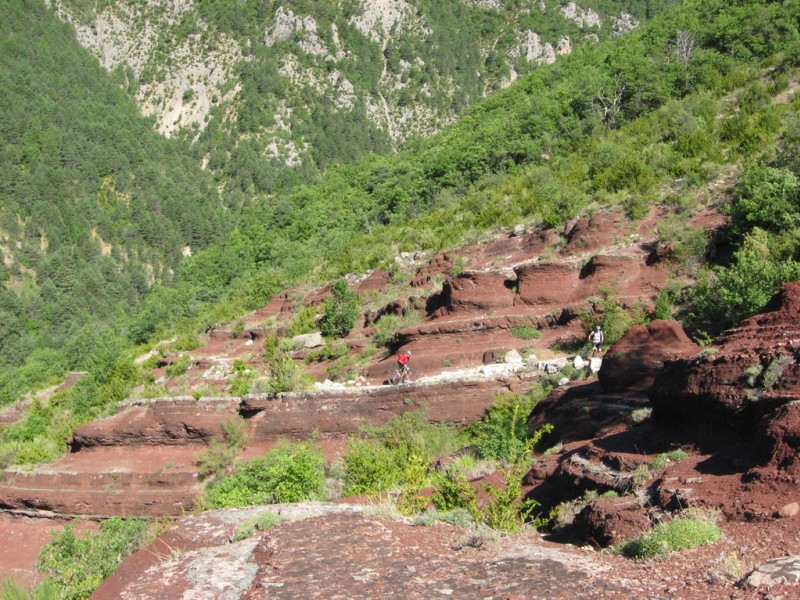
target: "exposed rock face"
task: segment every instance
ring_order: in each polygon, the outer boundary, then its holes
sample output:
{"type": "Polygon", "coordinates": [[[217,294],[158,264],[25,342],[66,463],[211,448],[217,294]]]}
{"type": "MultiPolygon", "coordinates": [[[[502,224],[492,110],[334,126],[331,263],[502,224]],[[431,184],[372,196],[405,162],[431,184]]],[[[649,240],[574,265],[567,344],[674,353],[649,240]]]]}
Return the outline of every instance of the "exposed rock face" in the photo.
{"type": "Polygon", "coordinates": [[[598,375],[603,391],[607,393],[645,393],[649,390],[665,361],[680,358],[692,359],[696,357],[701,348],[689,339],[678,323],[672,320],[660,320],[648,324],[633,326],[614,344],[606,352],[598,375]]]}
{"type": "Polygon", "coordinates": [[[226,419],[237,414],[239,401],[233,398],[223,399],[196,400],[192,398],[173,398],[139,405],[135,403],[111,417],[90,422],[77,428],[73,436],[71,444],[73,451],[91,446],[140,444],[149,445],[184,445],[190,443],[208,443],[212,437],[222,437],[221,423],[226,419]]]}
{"type": "Polygon", "coordinates": [[[502,596],[512,598],[559,598],[624,597],[630,590],[590,554],[560,550],[541,543],[538,535],[493,539],[480,539],[474,531],[441,523],[428,527],[413,527],[405,523],[363,514],[360,506],[318,504],[302,513],[303,505],[293,507],[289,505],[216,511],[184,518],[150,546],[131,556],[93,595],[94,600],[133,600],[139,598],[247,599],[262,598],[478,598],[502,596]],[[265,532],[257,532],[240,541],[230,542],[231,536],[244,521],[268,510],[289,519],[265,532]]]}
{"type": "Polygon", "coordinates": [[[677,423],[718,422],[742,431],[751,431],[761,418],[780,407],[797,399],[800,392],[800,368],[794,355],[800,347],[800,282],[787,283],[770,302],[764,312],[745,320],[736,328],[729,331],[718,339],[718,348],[697,359],[682,359],[668,362],[656,381],[649,395],[658,420],[677,423]]]}
{"type": "Polygon", "coordinates": [[[578,266],[570,263],[535,263],[515,268],[518,280],[518,301],[527,305],[554,304],[567,304],[571,302],[574,293],[578,285],[578,266]]]}
{"type": "Polygon", "coordinates": [[[491,380],[462,380],[436,385],[390,386],[311,393],[249,396],[242,399],[241,411],[248,417],[250,439],[273,440],[282,437],[304,439],[316,431],[322,434],[355,434],[363,424],[382,425],[393,416],[410,411],[423,409],[432,421],[451,422],[465,424],[480,417],[487,408],[493,404],[498,393],[514,389],[518,378],[513,378],[506,382],[491,380]]]}
{"type": "Polygon", "coordinates": [[[635,539],[651,529],[652,524],[641,506],[631,497],[596,499],[589,503],[576,517],[574,523],[576,527],[582,529],[585,539],[598,546],[604,548],[615,545],[623,541],[635,539]]]}
{"type": "Polygon", "coordinates": [[[500,308],[507,308],[513,306],[514,294],[511,288],[513,283],[500,273],[470,272],[463,272],[446,280],[441,293],[433,303],[442,305],[437,314],[468,313],[478,311],[488,311],[500,308]]]}
{"type": "Polygon", "coordinates": [[[778,408],[775,412],[764,417],[759,425],[758,430],[759,447],[763,449],[764,456],[768,457],[770,465],[786,471],[796,477],[800,476],[800,460],[798,460],[798,451],[800,451],[800,402],[796,401],[778,408]]]}
{"type": "Polygon", "coordinates": [[[564,230],[568,240],[562,251],[563,255],[570,255],[583,253],[614,245],[617,239],[627,232],[629,225],[626,218],[622,214],[612,213],[599,213],[595,215],[582,217],[564,230]]]}

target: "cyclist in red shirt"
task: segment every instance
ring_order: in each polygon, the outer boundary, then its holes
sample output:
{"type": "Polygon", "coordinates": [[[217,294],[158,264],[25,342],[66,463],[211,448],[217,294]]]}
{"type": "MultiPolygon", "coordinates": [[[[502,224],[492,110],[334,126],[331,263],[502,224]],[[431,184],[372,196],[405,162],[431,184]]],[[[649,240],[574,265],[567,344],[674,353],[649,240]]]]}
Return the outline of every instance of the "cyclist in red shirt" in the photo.
{"type": "Polygon", "coordinates": [[[401,377],[401,383],[405,383],[406,378],[410,375],[410,369],[408,364],[411,356],[411,350],[407,351],[403,351],[399,354],[397,359],[398,365],[398,372],[401,377]]]}

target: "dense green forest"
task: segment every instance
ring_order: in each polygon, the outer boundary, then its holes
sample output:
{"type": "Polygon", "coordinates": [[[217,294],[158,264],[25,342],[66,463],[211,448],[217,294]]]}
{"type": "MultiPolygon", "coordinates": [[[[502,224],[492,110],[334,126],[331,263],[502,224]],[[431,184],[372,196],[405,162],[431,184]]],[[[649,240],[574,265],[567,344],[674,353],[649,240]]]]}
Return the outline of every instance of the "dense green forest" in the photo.
{"type": "Polygon", "coordinates": [[[688,2],[671,7],[632,35],[580,48],[552,65],[535,70],[512,87],[464,110],[461,119],[434,137],[410,141],[396,154],[366,156],[351,164],[329,164],[320,179],[268,197],[242,185],[237,193],[254,193],[243,206],[219,195],[212,175],[198,169],[197,148],[153,134],[130,101],[76,45],[63,47],[70,31],[33,0],[5,3],[2,30],[2,138],[0,230],[6,264],[3,268],[0,398],[4,404],[66,369],[89,369],[91,376],[44,407],[35,403],[25,423],[4,430],[2,442],[22,462],[49,456],[59,449],[33,441],[67,433],[74,424],[95,416],[122,397],[138,376],[130,349],[176,330],[199,331],[263,304],[277,289],[379,266],[390,268],[397,251],[445,248],[494,229],[522,223],[556,226],[589,207],[621,206],[636,220],[655,202],[672,206],[676,221],[663,229],[663,238],[702,256],[704,251],[681,225],[705,185],[746,165],[727,206],[734,223],[729,239],[735,251],[721,264],[694,272],[702,283],[682,297],[687,316],[721,326],[758,309],[783,280],[798,276],[800,139],[796,102],[775,103],[774,98],[793,86],[800,61],[798,2],[688,2]],[[194,255],[181,259],[180,248],[190,243],[194,255]],[[54,411],[65,410],[70,418],[53,420],[54,411]]]}
{"type": "Polygon", "coordinates": [[[227,240],[234,222],[220,199],[212,179],[200,169],[186,143],[166,140],[156,134],[131,101],[73,39],[70,27],[60,22],[42,2],[30,0],[2,3],[0,29],[0,186],[0,297],[0,397],[5,404],[30,384],[70,369],[86,369],[87,351],[98,339],[125,335],[124,323],[137,309],[155,281],[169,283],[187,245],[194,251],[227,240]]]}

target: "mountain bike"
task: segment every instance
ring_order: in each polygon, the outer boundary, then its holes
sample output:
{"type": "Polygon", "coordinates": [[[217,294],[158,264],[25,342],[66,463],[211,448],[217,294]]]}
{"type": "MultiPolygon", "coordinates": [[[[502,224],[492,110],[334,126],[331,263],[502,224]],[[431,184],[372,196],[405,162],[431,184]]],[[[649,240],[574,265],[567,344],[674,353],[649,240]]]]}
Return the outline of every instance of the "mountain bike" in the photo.
{"type": "Polygon", "coordinates": [[[402,383],[413,383],[412,379],[412,375],[416,373],[416,370],[412,368],[407,365],[403,365],[402,367],[398,367],[395,372],[393,376],[388,380],[390,384],[395,385],[402,383]]]}

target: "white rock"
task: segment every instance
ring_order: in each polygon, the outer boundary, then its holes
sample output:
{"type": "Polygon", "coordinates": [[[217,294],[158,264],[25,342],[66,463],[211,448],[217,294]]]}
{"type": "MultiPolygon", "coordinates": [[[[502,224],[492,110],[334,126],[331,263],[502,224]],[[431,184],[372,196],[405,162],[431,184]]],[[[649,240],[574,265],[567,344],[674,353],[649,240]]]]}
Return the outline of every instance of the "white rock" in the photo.
{"type": "Polygon", "coordinates": [[[522,358],[518,351],[514,349],[512,349],[505,354],[504,359],[505,364],[522,364],[523,362],[522,358]]]}
{"type": "Polygon", "coordinates": [[[569,384],[570,380],[568,377],[562,377],[557,382],[559,387],[562,387],[568,384],[569,384]]]}
{"type": "Polygon", "coordinates": [[[579,355],[577,355],[573,361],[573,365],[575,369],[583,369],[586,365],[586,363],[583,358],[579,355]]]}
{"type": "Polygon", "coordinates": [[[320,332],[313,332],[311,333],[298,335],[293,337],[291,341],[294,347],[312,348],[325,345],[324,338],[320,332]]]}

